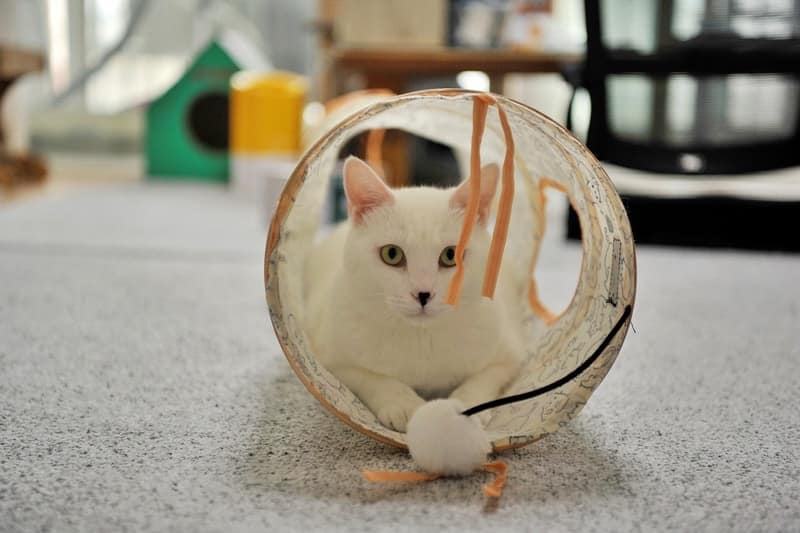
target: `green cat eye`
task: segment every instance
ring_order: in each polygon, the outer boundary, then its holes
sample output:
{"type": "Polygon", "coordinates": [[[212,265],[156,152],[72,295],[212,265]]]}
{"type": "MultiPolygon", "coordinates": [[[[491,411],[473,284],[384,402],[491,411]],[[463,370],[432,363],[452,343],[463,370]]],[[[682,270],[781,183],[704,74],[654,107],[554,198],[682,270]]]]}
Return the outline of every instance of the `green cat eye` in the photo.
{"type": "Polygon", "coordinates": [[[447,268],[456,266],[456,246],[449,246],[444,248],[440,255],[439,260],[439,265],[447,268]]]}
{"type": "Polygon", "coordinates": [[[404,252],[400,247],[392,244],[381,246],[380,251],[380,256],[383,262],[391,266],[398,267],[403,265],[405,261],[404,252]]]}

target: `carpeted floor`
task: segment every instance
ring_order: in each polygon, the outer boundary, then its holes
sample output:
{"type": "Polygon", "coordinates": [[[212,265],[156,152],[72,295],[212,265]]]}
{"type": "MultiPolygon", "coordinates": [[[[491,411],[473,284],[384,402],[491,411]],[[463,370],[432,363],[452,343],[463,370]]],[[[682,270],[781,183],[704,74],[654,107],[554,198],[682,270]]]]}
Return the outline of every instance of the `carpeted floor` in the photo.
{"type": "MultiPolygon", "coordinates": [[[[799,531],[800,520],[800,256],[639,248],[639,291],[633,326],[617,363],[579,418],[562,431],[526,448],[502,455],[512,468],[505,494],[497,507],[486,507],[480,489],[483,476],[404,486],[372,486],[358,475],[361,468],[409,468],[405,454],[357,434],[326,413],[291,374],[269,326],[261,282],[264,230],[253,209],[216,188],[184,185],[119,184],[83,188],[10,203],[0,208],[0,531],[191,531],[376,530],[685,531],[799,531]]],[[[576,247],[559,243],[545,274],[557,278],[563,260],[576,257],[576,247]]]]}

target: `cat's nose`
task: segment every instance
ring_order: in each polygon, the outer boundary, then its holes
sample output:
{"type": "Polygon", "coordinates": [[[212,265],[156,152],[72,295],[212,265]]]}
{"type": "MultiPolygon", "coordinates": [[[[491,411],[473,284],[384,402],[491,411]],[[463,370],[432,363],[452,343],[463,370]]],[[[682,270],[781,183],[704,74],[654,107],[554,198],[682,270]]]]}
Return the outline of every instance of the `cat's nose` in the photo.
{"type": "Polygon", "coordinates": [[[422,306],[424,307],[430,299],[431,297],[431,293],[429,292],[419,292],[416,297],[422,306]]]}

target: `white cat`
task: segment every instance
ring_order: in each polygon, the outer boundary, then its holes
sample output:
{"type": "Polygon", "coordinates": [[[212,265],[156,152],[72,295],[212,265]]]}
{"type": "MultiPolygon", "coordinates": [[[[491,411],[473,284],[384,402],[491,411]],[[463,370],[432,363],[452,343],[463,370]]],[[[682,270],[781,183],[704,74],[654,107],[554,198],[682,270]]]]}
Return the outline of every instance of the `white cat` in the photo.
{"type": "Polygon", "coordinates": [[[447,396],[460,400],[466,408],[496,398],[519,369],[523,353],[519,320],[515,318],[522,293],[520,281],[509,273],[510,267],[502,267],[494,301],[481,296],[481,287],[490,241],[486,223],[498,180],[497,165],[488,165],[482,169],[479,218],[465,255],[465,275],[459,304],[454,307],[443,302],[454,270],[454,253],[461,229],[469,190],[469,180],[450,190],[421,187],[390,190],[365,162],[352,156],[344,163],[344,185],[348,203],[349,218],[315,248],[306,271],[307,328],[313,348],[321,363],[357,395],[387,427],[403,432],[413,412],[427,399],[447,396]]]}

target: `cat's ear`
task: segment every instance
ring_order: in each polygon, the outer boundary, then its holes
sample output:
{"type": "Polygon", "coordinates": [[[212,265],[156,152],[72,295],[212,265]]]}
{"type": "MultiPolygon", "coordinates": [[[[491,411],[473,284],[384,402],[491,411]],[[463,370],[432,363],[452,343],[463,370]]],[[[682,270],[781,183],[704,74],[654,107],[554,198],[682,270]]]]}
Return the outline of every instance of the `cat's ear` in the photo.
{"type": "Polygon", "coordinates": [[[343,173],[344,187],[347,199],[349,216],[355,225],[361,223],[365,214],[374,208],[385,205],[391,205],[394,201],[394,197],[391,191],[367,163],[357,157],[351,156],[344,162],[343,173]]]}
{"type": "MultiPolygon", "coordinates": [[[[479,201],[478,216],[478,224],[484,224],[488,219],[490,208],[496,191],[499,175],[499,168],[497,164],[492,163],[484,166],[481,170],[481,192],[479,201]]],[[[468,201],[470,188],[470,180],[466,179],[460,184],[453,193],[450,200],[450,207],[457,209],[466,209],[468,201]]]]}

